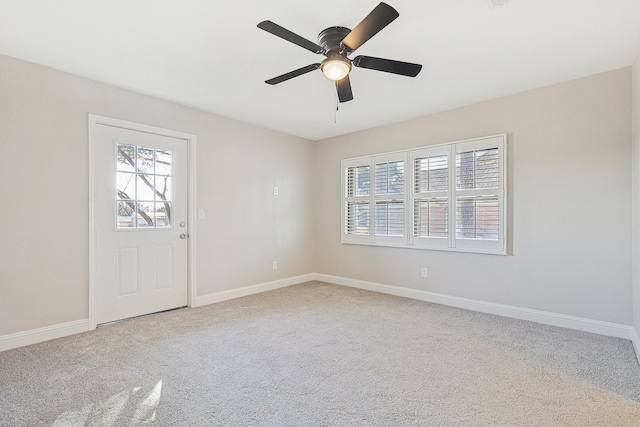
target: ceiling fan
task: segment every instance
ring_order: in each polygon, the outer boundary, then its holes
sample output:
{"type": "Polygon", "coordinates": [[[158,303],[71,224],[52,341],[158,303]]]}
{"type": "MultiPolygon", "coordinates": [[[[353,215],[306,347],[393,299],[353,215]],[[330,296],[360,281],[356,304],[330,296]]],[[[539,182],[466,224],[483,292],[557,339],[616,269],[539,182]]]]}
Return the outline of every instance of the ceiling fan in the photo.
{"type": "Polygon", "coordinates": [[[347,57],[400,15],[393,7],[381,2],[352,30],[339,26],[329,27],[318,34],[318,44],[308,40],[268,20],[260,22],[257,26],[261,29],[310,51],[327,57],[322,62],[309,65],[265,81],[272,86],[320,68],[329,79],[335,81],[339,102],[343,103],[353,99],[349,76],[352,66],[386,72],[405,76],[414,77],[421,71],[423,65],[399,61],[361,55],[351,59],[347,57]]]}

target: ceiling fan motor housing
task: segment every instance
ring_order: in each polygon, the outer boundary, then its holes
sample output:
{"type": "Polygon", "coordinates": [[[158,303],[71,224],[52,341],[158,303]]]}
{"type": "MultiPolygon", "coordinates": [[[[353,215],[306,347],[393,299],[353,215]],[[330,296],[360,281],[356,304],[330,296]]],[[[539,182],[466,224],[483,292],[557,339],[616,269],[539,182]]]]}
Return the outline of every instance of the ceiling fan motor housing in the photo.
{"type": "Polygon", "coordinates": [[[319,45],[323,47],[327,56],[338,54],[343,51],[347,54],[351,53],[346,47],[341,45],[342,40],[352,31],[347,28],[339,26],[326,28],[326,29],[319,33],[318,38],[319,45]]]}

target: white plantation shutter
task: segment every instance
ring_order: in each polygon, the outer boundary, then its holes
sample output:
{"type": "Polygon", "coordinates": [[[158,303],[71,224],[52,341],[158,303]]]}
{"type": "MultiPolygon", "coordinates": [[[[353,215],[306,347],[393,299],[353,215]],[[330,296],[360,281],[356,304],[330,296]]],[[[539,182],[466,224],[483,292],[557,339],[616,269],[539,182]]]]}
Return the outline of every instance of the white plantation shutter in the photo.
{"type": "Polygon", "coordinates": [[[376,201],[375,212],[375,234],[378,236],[404,236],[405,210],[403,201],[392,201],[376,201]]]}
{"type": "Polygon", "coordinates": [[[370,165],[367,159],[358,159],[350,161],[347,160],[342,162],[343,177],[343,220],[342,241],[355,243],[360,242],[369,242],[367,238],[371,233],[371,212],[370,165]]]}
{"type": "Polygon", "coordinates": [[[414,221],[413,223],[414,237],[425,238],[435,238],[446,239],[448,236],[448,213],[449,207],[448,198],[445,197],[441,198],[433,198],[414,200],[414,221]]]}
{"type": "Polygon", "coordinates": [[[345,232],[346,234],[355,235],[369,235],[370,229],[370,209],[369,202],[364,202],[348,201],[345,206],[346,223],[345,232]]]}
{"type": "Polygon", "coordinates": [[[457,197],[456,202],[456,239],[475,239],[497,241],[499,238],[500,215],[499,214],[499,198],[494,194],[489,196],[483,196],[457,197]]]}
{"type": "Polygon", "coordinates": [[[404,244],[406,240],[405,235],[406,212],[405,207],[405,175],[406,153],[400,153],[374,157],[375,168],[374,173],[375,186],[374,191],[375,206],[374,221],[375,242],[389,244],[393,243],[404,244]]]}
{"type": "Polygon", "coordinates": [[[424,247],[449,247],[449,213],[450,147],[443,146],[412,151],[413,177],[413,206],[412,241],[415,246],[424,247]]]}
{"type": "Polygon", "coordinates": [[[506,218],[505,195],[505,176],[504,153],[506,148],[505,138],[501,136],[464,142],[456,145],[455,160],[456,164],[455,183],[455,248],[475,250],[480,249],[488,251],[506,252],[505,236],[506,232],[505,222],[506,218]]]}

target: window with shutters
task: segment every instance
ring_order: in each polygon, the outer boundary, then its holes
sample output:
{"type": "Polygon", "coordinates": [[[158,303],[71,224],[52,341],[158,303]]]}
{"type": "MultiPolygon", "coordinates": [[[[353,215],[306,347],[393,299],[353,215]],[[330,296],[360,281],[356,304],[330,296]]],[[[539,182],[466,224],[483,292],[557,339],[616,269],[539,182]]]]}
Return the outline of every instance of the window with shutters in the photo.
{"type": "Polygon", "coordinates": [[[343,160],[343,219],[342,242],[377,245],[506,254],[506,135],[494,136],[386,154],[343,160]]]}

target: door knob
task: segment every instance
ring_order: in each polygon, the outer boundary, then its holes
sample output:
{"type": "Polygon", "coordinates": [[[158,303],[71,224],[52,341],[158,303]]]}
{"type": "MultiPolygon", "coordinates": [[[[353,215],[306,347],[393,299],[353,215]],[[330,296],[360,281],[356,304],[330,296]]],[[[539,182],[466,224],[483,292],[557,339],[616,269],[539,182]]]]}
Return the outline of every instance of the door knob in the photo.
{"type": "Polygon", "coordinates": [[[181,233],[180,236],[181,239],[185,239],[187,236],[187,234],[183,233],[181,233]]]}

